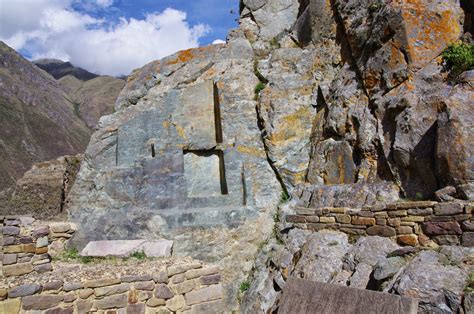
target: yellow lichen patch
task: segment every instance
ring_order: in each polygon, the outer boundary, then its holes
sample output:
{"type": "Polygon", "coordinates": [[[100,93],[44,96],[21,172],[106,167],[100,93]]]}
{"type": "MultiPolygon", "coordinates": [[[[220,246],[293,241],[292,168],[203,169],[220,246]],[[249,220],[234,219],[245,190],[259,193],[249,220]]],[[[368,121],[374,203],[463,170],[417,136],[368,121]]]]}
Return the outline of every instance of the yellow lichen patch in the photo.
{"type": "Polygon", "coordinates": [[[444,4],[430,4],[425,0],[412,0],[402,4],[402,13],[406,34],[406,38],[408,45],[407,49],[414,67],[421,68],[437,56],[451,43],[455,42],[461,34],[461,26],[459,22],[459,16],[444,4]]]}
{"type": "Polygon", "coordinates": [[[243,154],[249,155],[257,157],[266,158],[266,154],[263,150],[258,148],[245,146],[240,145],[237,147],[237,151],[243,154]]]}
{"type": "Polygon", "coordinates": [[[173,123],[174,126],[179,136],[185,140],[187,140],[187,138],[185,130],[183,127],[175,123],[173,123]]]}
{"type": "Polygon", "coordinates": [[[311,120],[312,114],[308,107],[304,107],[293,113],[283,117],[277,128],[279,131],[272,133],[269,137],[270,142],[277,142],[286,141],[292,138],[297,137],[299,138],[304,136],[312,130],[306,126],[311,125],[311,120]]]}

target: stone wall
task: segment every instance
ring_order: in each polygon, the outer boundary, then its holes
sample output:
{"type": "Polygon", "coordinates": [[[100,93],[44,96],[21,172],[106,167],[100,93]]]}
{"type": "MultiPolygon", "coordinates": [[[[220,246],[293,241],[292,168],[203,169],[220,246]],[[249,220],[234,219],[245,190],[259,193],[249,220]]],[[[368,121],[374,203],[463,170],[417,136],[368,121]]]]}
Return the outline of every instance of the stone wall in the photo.
{"type": "Polygon", "coordinates": [[[22,227],[21,218],[13,217],[2,217],[2,268],[4,277],[13,276],[19,276],[34,272],[41,273],[52,270],[48,248],[49,241],[48,237],[50,233],[49,227],[45,226],[32,230],[28,230],[22,227]]]}
{"type": "MultiPolygon", "coordinates": [[[[199,313],[222,312],[222,288],[220,281],[219,266],[204,266],[200,263],[190,262],[191,263],[172,264],[158,272],[148,274],[136,275],[125,274],[115,277],[88,279],[73,282],[64,280],[60,277],[49,277],[47,282],[24,283],[19,285],[0,288],[0,313],[9,313],[13,314],[33,311],[37,313],[87,313],[91,312],[108,313],[171,313],[180,312],[199,313]]],[[[75,277],[83,279],[86,275],[80,273],[75,277]]],[[[121,273],[118,269],[116,273],[121,273]]]]}
{"type": "Polygon", "coordinates": [[[0,234],[2,238],[0,242],[1,251],[0,256],[2,273],[5,277],[26,275],[33,272],[42,273],[47,272],[52,270],[51,261],[51,256],[62,250],[66,241],[71,237],[75,230],[73,224],[56,222],[40,224],[35,223],[35,219],[28,217],[6,216],[0,218],[2,224],[2,228],[0,234]]]}
{"type": "Polygon", "coordinates": [[[294,224],[295,227],[315,231],[326,229],[333,229],[357,236],[368,235],[388,237],[395,239],[400,245],[427,246],[432,240],[441,245],[450,245],[461,244],[465,246],[474,246],[474,240],[473,203],[455,202],[440,203],[429,201],[415,201],[413,202],[401,202],[389,204],[382,206],[365,207],[361,209],[354,209],[343,207],[333,207],[315,208],[295,207],[295,215],[287,215],[286,221],[294,224]]]}

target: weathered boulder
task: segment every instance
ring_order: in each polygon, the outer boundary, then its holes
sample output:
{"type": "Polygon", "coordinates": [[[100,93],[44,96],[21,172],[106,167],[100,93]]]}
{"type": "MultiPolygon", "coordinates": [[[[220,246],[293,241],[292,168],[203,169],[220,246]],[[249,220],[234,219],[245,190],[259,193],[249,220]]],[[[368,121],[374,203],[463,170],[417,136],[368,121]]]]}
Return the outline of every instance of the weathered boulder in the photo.
{"type": "Polygon", "coordinates": [[[467,275],[464,271],[456,267],[442,265],[439,261],[439,255],[433,251],[423,251],[406,266],[398,281],[394,288],[399,295],[420,299],[420,309],[426,312],[449,313],[456,312],[459,308],[461,304],[461,299],[467,275]]]}

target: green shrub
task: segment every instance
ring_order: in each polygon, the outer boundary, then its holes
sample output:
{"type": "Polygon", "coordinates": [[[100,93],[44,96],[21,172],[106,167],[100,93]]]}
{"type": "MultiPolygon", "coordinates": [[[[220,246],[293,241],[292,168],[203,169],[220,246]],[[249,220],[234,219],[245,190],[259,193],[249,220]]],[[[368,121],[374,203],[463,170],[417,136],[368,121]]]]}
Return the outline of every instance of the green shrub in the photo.
{"type": "Polygon", "coordinates": [[[255,93],[255,98],[256,100],[258,96],[261,91],[265,88],[266,84],[262,82],[259,82],[255,87],[254,91],[255,93]]]}
{"type": "Polygon", "coordinates": [[[290,198],[290,196],[286,190],[285,190],[283,191],[282,192],[282,193],[280,197],[280,204],[286,203],[290,198]]]}
{"type": "Polygon", "coordinates": [[[239,289],[241,293],[243,293],[249,289],[250,287],[250,283],[247,281],[243,282],[240,285],[239,289]]]}
{"type": "Polygon", "coordinates": [[[79,254],[77,248],[73,247],[69,248],[64,252],[66,259],[75,259],[79,257],[79,254]]]}
{"type": "Polygon", "coordinates": [[[144,251],[143,250],[141,251],[136,251],[131,254],[130,253],[130,257],[131,257],[135,258],[139,260],[143,260],[147,257],[144,251]]]}
{"type": "Polygon", "coordinates": [[[450,76],[454,79],[458,77],[461,73],[470,69],[474,67],[474,45],[462,42],[458,42],[450,45],[442,54],[443,61],[446,67],[450,72],[450,76]]]}
{"type": "Polygon", "coordinates": [[[467,280],[466,285],[464,291],[467,292],[474,292],[474,272],[471,272],[468,277],[467,280]]]}

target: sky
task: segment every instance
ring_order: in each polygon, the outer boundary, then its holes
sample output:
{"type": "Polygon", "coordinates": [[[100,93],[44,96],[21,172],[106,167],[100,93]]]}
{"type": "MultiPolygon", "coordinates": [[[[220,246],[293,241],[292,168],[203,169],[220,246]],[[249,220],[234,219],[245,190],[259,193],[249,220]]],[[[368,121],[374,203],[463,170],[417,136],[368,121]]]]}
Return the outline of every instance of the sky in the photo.
{"type": "Polygon", "coordinates": [[[239,0],[0,0],[0,39],[29,59],[54,58],[69,62],[97,74],[118,76],[130,74],[132,70],[142,66],[151,61],[162,58],[175,52],[181,50],[225,41],[228,31],[237,26],[239,0]]]}

